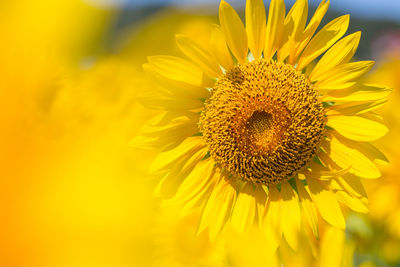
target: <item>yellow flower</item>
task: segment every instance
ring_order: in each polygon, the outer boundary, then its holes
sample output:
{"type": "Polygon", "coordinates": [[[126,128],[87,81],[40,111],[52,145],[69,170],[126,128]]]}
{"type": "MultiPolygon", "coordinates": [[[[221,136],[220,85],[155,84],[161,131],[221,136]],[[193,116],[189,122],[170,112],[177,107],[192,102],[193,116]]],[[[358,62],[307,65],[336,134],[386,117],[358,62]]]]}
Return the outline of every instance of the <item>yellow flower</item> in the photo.
{"type": "Polygon", "coordinates": [[[255,223],[267,234],[272,251],[277,248],[283,236],[292,248],[298,248],[298,232],[308,224],[314,236],[318,236],[318,213],[330,224],[338,228],[345,228],[345,223],[339,202],[358,212],[367,212],[365,192],[359,178],[371,179],[380,177],[380,172],[376,165],[387,161],[383,154],[369,142],[378,139],[387,133],[387,129],[372,111],[384,102],[390,91],[384,86],[359,84],[359,78],[369,71],[373,61],[350,62],[359,43],[360,31],[342,38],[349,24],[349,15],[337,18],[315,33],[329,5],[329,1],[322,1],[307,26],[308,5],[306,0],[298,0],[287,14],[283,0],[271,0],[267,22],[263,0],[248,0],[246,6],[246,28],[232,6],[222,0],[219,11],[220,25],[213,26],[209,42],[199,43],[184,35],[176,35],[177,45],[186,58],[170,56],[152,56],[143,67],[159,84],[143,100],[148,107],[165,111],[141,130],[140,134],[132,141],[132,145],[144,148],[157,148],[161,150],[149,170],[163,175],[154,194],[181,206],[181,213],[186,214],[197,208],[203,209],[198,232],[208,229],[211,239],[215,238],[228,221],[239,233],[255,223]],[[321,55],[320,61],[313,63],[321,55]]]}

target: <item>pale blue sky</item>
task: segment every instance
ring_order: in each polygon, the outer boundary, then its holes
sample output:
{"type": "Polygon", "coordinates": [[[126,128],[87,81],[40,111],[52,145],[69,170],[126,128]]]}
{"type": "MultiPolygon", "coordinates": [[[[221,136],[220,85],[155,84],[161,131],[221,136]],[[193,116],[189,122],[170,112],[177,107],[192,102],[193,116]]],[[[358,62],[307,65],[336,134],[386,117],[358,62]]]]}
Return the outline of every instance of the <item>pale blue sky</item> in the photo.
{"type": "MultiPolygon", "coordinates": [[[[400,21],[400,0],[331,0],[331,4],[330,9],[343,13],[348,13],[354,16],[392,20],[400,21]]],[[[117,5],[132,8],[153,4],[164,4],[188,7],[198,5],[205,5],[218,6],[220,0],[85,0],[93,4],[108,5],[117,5]]],[[[244,6],[245,0],[227,0],[228,3],[237,6],[244,6]]],[[[309,0],[310,5],[318,5],[321,0],[309,0]]],[[[286,5],[291,5],[295,0],[286,0],[286,5]]],[[[270,0],[264,0],[266,5],[270,0]]]]}

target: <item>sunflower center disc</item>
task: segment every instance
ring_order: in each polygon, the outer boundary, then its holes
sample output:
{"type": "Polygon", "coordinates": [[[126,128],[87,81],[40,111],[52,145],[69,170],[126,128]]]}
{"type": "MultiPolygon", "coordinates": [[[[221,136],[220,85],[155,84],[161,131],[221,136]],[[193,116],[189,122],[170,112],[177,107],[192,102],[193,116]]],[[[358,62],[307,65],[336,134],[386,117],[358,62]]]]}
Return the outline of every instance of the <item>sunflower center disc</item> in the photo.
{"type": "Polygon", "coordinates": [[[206,102],[200,120],[200,127],[213,159],[231,174],[256,183],[274,184],[290,178],[306,165],[314,156],[324,135],[324,129],[326,122],[324,110],[315,90],[307,78],[292,66],[281,63],[267,62],[262,60],[236,66],[224,76],[218,80],[212,91],[211,96],[206,102]]]}

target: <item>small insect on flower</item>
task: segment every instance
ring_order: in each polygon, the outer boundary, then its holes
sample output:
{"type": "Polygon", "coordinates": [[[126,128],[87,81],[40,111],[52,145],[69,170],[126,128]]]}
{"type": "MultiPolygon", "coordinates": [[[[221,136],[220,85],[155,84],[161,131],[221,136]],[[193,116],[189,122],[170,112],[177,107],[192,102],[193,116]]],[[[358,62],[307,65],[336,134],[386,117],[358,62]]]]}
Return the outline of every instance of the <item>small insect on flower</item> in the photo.
{"type": "Polygon", "coordinates": [[[369,179],[381,177],[376,163],[387,164],[385,156],[370,143],[386,134],[388,130],[382,123],[381,118],[372,112],[384,103],[390,92],[385,86],[359,83],[360,78],[374,66],[372,61],[351,62],[360,41],[360,31],[343,37],[350,23],[348,14],[335,19],[315,33],[329,6],[329,1],[322,1],[307,25],[308,11],[308,0],[298,0],[286,15],[284,0],[271,0],[267,19],[263,0],[248,0],[246,4],[246,28],[232,6],[222,0],[219,9],[220,25],[215,25],[208,43],[198,43],[183,35],[176,35],[177,45],[185,57],[151,56],[144,68],[161,86],[144,101],[149,107],[166,111],[150,122],[132,142],[135,146],[161,149],[150,170],[165,174],[154,193],[181,207],[183,215],[197,208],[203,209],[198,231],[208,230],[211,239],[215,238],[227,223],[240,232],[256,224],[265,231],[272,249],[276,249],[283,237],[294,250],[298,247],[298,233],[304,228],[310,227],[309,233],[318,237],[319,214],[328,223],[338,228],[345,228],[345,222],[339,202],[358,212],[367,212],[367,199],[360,178],[369,179]]]}

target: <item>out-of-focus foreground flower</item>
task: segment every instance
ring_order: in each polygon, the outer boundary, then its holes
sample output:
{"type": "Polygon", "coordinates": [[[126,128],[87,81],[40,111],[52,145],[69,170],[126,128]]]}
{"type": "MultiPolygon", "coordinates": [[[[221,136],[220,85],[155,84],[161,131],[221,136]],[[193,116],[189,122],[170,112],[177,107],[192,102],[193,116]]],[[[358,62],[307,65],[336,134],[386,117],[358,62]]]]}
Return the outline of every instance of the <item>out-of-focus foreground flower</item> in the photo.
{"type": "Polygon", "coordinates": [[[157,149],[161,152],[152,164],[151,171],[161,173],[163,177],[156,190],[156,195],[168,199],[168,203],[182,206],[181,214],[186,214],[196,209],[203,210],[198,232],[208,230],[212,240],[222,231],[227,221],[240,233],[255,224],[259,224],[266,234],[271,252],[275,251],[283,237],[295,251],[298,247],[298,234],[309,226],[310,238],[318,238],[319,215],[330,224],[342,230],[346,225],[339,202],[356,211],[365,213],[367,200],[360,178],[371,179],[381,177],[376,163],[387,164],[385,156],[371,142],[388,133],[380,118],[370,112],[385,103],[390,90],[383,85],[363,84],[358,81],[374,64],[370,61],[350,62],[359,44],[360,31],[343,37],[349,25],[349,16],[345,15],[330,22],[317,32],[318,27],[330,4],[323,0],[307,25],[308,5],[306,0],[298,0],[286,15],[284,1],[272,0],[267,18],[262,0],[248,0],[246,6],[246,29],[233,7],[221,0],[219,11],[220,24],[213,27],[209,41],[199,43],[182,34],[176,36],[177,46],[187,59],[170,56],[151,56],[144,68],[159,84],[143,101],[148,107],[165,111],[151,121],[132,142],[134,146],[157,149]],[[320,60],[311,65],[320,56],[320,60]]]}

